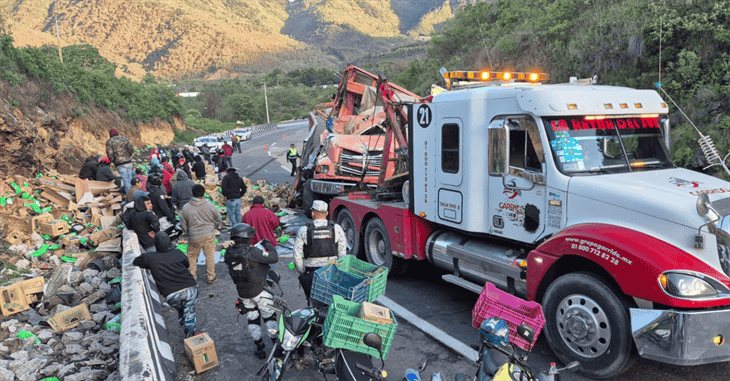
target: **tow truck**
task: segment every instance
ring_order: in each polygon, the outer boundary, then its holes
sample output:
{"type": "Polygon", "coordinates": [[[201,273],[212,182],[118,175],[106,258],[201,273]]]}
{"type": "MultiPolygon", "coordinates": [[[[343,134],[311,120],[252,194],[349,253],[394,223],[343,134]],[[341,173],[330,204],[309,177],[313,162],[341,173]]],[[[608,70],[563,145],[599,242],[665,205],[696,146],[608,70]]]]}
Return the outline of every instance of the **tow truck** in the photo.
{"type": "Polygon", "coordinates": [[[442,71],[446,89],[431,97],[403,101],[383,77],[374,86],[386,117],[379,121],[381,142],[377,182],[346,188],[336,181],[329,187],[341,195],[331,199],[330,217],[346,231],[349,252],[399,273],[410,261],[425,260],[446,271],[443,280],[479,293],[486,281],[543,305],[547,322],[544,331],[550,347],[562,362],[580,361],[582,374],[594,378],[611,378],[627,370],[636,356],[680,366],[730,361],[730,235],[730,183],[714,177],[674,166],[669,156],[669,106],[656,91],[583,83],[545,84],[546,73],[474,71],[442,71]]]}

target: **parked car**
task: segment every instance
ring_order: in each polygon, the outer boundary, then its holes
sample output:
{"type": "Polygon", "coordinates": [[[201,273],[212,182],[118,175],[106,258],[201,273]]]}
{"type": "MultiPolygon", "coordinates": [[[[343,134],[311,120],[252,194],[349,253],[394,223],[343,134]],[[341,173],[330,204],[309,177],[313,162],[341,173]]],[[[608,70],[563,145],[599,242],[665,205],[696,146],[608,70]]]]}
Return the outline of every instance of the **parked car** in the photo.
{"type": "Polygon", "coordinates": [[[205,136],[194,139],[194,147],[199,148],[205,144],[213,150],[221,148],[223,145],[223,139],[213,136],[205,136]]]}
{"type": "Polygon", "coordinates": [[[251,128],[247,127],[248,128],[244,128],[233,130],[232,133],[241,137],[242,140],[247,141],[245,140],[250,140],[252,136],[252,133],[251,128]]]}

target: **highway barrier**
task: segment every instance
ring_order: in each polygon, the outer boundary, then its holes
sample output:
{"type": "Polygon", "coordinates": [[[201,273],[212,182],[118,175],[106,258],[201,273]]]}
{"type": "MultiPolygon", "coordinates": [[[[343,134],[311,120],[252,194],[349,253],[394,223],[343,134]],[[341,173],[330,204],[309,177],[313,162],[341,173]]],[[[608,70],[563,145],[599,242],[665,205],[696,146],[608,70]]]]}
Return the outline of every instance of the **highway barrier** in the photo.
{"type": "Polygon", "coordinates": [[[123,245],[122,268],[123,277],[122,290],[122,326],[120,338],[119,369],[122,380],[129,381],[147,380],[162,381],[172,381],[176,379],[176,370],[172,349],[168,342],[166,327],[161,313],[163,300],[149,272],[133,265],[132,261],[141,254],[141,248],[135,233],[126,229],[123,233],[123,245]]]}

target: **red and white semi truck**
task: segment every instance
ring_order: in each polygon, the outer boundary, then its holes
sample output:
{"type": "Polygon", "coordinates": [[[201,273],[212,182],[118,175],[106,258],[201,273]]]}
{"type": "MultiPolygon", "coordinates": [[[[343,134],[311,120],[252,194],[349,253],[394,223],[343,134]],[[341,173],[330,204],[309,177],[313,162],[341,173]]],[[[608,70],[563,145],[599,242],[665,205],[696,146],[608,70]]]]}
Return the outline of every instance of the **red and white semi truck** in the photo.
{"type": "Polygon", "coordinates": [[[634,355],[680,366],[730,361],[730,182],[672,165],[668,151],[668,106],[656,91],[587,84],[540,84],[544,74],[503,72],[445,72],[446,82],[468,84],[410,104],[393,98],[386,81],[378,82],[378,92],[390,117],[384,128],[380,183],[376,191],[352,191],[331,200],[331,218],[345,228],[350,250],[375,264],[389,266],[395,274],[411,260],[426,260],[448,272],[443,279],[479,293],[485,281],[542,304],[547,321],[543,331],[552,349],[562,362],[581,361],[583,374],[597,378],[609,378],[627,370],[634,355]],[[385,174],[385,168],[407,168],[407,171],[385,174]]]}

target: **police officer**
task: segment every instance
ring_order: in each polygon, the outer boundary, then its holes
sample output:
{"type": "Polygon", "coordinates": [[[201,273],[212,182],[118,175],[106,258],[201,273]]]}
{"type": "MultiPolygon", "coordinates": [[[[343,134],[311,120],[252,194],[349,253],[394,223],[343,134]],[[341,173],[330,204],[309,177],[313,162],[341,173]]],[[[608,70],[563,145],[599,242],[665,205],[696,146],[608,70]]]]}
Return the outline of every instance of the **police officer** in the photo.
{"type": "Polygon", "coordinates": [[[294,176],[296,173],[296,166],[297,158],[300,157],[300,156],[297,151],[294,144],[291,144],[286,156],[287,160],[292,164],[291,176],[294,176]]]}
{"type": "Polygon", "coordinates": [[[238,294],[236,305],[241,315],[246,315],[248,322],[248,330],[255,344],[255,355],[260,359],[264,359],[266,355],[261,329],[261,319],[263,319],[267,331],[278,328],[274,310],[272,306],[272,295],[265,290],[267,274],[269,269],[269,265],[278,262],[278,257],[275,247],[267,240],[262,241],[263,250],[256,246],[252,246],[250,241],[256,231],[249,224],[237,223],[231,229],[230,234],[231,240],[223,244],[227,248],[225,259],[231,277],[235,283],[238,294]]]}
{"type": "Polygon", "coordinates": [[[347,249],[346,237],[341,226],[327,220],[328,206],[324,201],[314,200],[312,207],[312,221],[299,229],[295,242],[294,255],[294,263],[300,275],[299,280],[307,298],[309,300],[312,286],[313,272],[320,267],[325,266],[329,262],[346,255],[347,249]]]}

